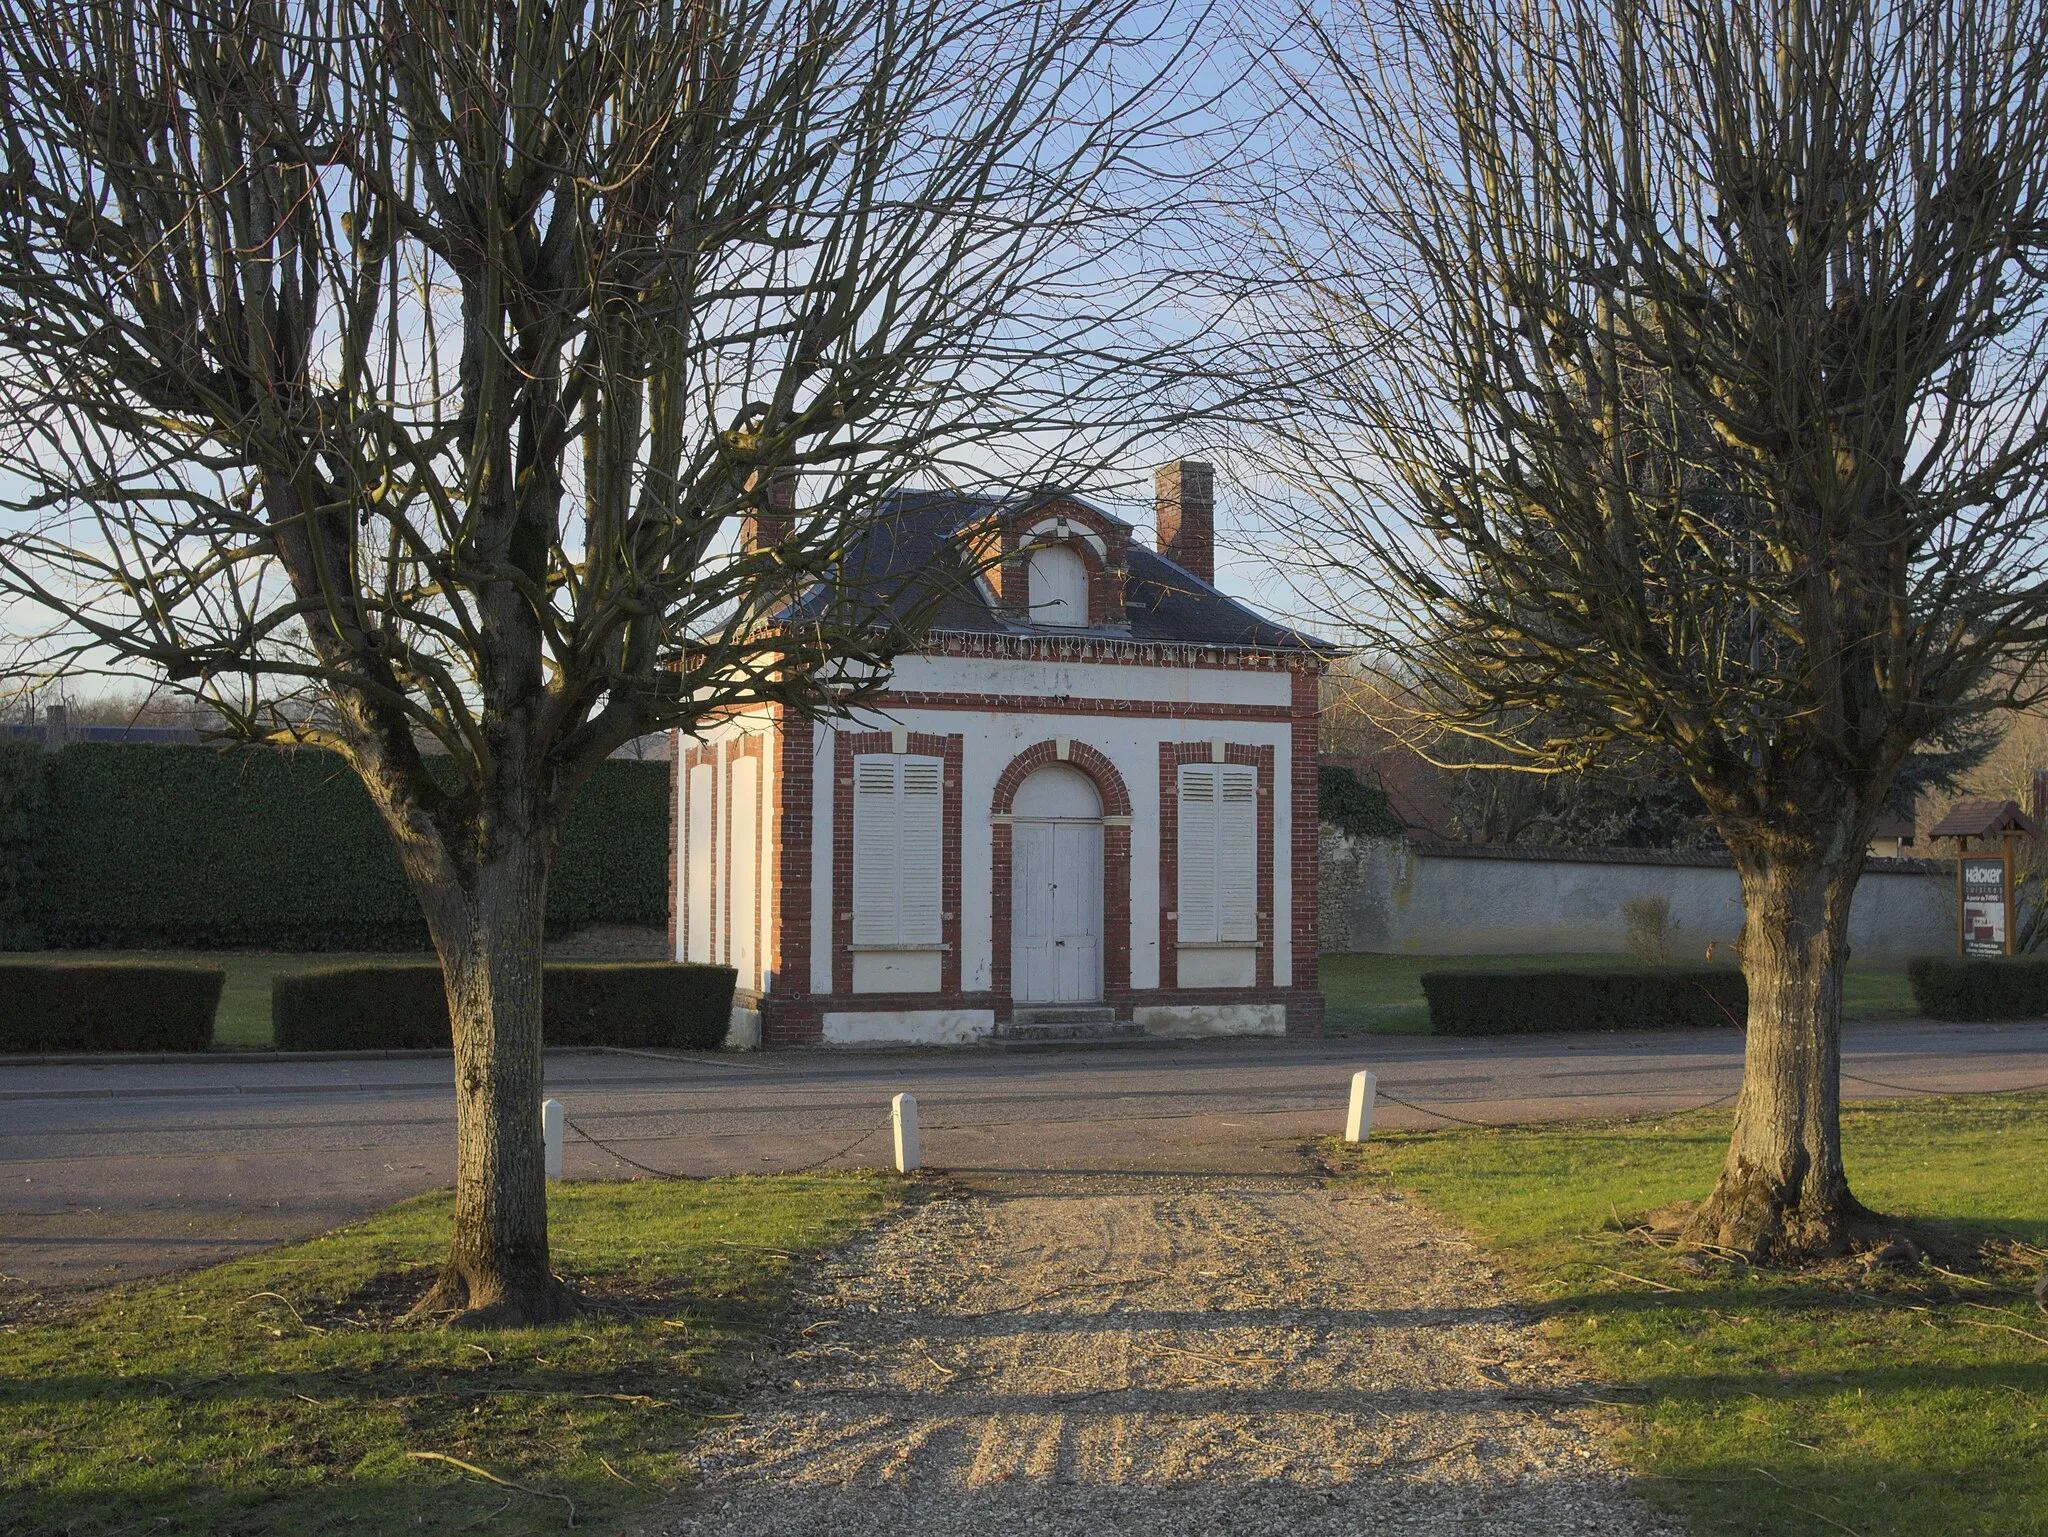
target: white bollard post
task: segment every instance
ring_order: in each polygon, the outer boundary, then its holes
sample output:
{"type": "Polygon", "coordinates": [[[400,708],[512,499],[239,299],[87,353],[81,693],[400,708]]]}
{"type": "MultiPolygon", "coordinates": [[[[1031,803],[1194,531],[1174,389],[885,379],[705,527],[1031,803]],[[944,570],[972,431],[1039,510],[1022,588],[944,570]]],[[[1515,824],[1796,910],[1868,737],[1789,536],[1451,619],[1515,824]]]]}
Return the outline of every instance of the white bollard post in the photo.
{"type": "Polygon", "coordinates": [[[560,1100],[546,1099],[541,1108],[542,1133],[544,1148],[544,1173],[548,1180],[562,1179],[565,1118],[564,1108],[560,1100]]]}
{"type": "Polygon", "coordinates": [[[899,1093],[892,1099],[892,1116],[896,1167],[901,1172],[913,1172],[921,1167],[916,1099],[910,1093],[899,1093]]]}
{"type": "Polygon", "coordinates": [[[1350,1143],[1362,1143],[1369,1138],[1374,1108],[1376,1089],[1376,1077],[1371,1071],[1359,1071],[1352,1078],[1349,1105],[1344,1140],[1350,1143]]]}

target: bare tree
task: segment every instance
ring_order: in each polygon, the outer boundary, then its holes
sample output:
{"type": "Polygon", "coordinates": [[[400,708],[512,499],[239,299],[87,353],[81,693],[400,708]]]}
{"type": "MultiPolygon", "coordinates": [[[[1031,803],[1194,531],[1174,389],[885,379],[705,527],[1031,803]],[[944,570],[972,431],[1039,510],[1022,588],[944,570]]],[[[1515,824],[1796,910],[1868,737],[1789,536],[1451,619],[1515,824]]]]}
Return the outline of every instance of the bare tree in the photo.
{"type": "Polygon", "coordinates": [[[1312,123],[1297,196],[1272,208],[1265,232],[1282,280],[1257,303],[1268,370],[1302,384],[1293,425],[1262,453],[1360,627],[1439,686],[1439,723],[1489,745],[1502,763],[1554,773],[1594,761],[1611,743],[1634,743],[1691,780],[1738,865],[1748,916],[1742,959],[1751,995],[1744,1080],[1726,1166],[1689,1235],[1748,1254],[1836,1250],[1867,1215],[1850,1194],[1839,1147],[1839,1020],[1848,909],[1875,820],[1909,751],[2027,693],[2048,615],[2041,532],[2047,474],[2048,8],[2035,0],[1434,0],[1421,6],[1304,17],[1300,52],[1275,56],[1274,76],[1312,123]]]}
{"type": "Polygon", "coordinates": [[[763,702],[817,712],[845,706],[905,639],[884,595],[838,579],[849,542],[891,486],[976,463],[1052,481],[1081,471],[1147,406],[1133,391],[1158,378],[1144,322],[1160,292],[1113,236],[1154,145],[1170,63],[1134,0],[1014,0],[957,8],[877,0],[99,0],[56,7],[0,4],[0,479],[16,510],[0,550],[0,592],[52,615],[22,665],[152,671],[216,702],[248,736],[329,746],[359,773],[388,826],[441,956],[454,1026],[460,1148],[452,1251],[423,1309],[486,1324],[550,1320],[575,1306],[550,1267],[538,1126],[542,899],[564,811],[594,765],[627,740],[763,702]],[[820,583],[831,598],[782,623],[780,596],[820,583]]]}

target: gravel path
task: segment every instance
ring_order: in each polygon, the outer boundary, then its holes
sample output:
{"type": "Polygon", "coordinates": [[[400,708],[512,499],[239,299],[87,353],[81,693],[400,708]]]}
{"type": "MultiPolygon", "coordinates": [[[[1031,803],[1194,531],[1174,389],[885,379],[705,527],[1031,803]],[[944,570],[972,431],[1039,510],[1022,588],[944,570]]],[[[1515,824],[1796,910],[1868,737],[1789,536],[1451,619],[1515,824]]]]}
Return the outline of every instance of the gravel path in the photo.
{"type": "Polygon", "coordinates": [[[1272,1176],[1036,1175],[916,1204],[843,1254],[814,1282],[793,1347],[771,1368],[743,1422],[702,1444],[700,1486],[643,1530],[672,1537],[968,1537],[1150,1537],[1428,1533],[1587,1533],[1677,1537],[1682,1529],[1632,1496],[1599,1449],[1599,1392],[1557,1361],[1472,1247],[1399,1198],[1272,1176]]]}

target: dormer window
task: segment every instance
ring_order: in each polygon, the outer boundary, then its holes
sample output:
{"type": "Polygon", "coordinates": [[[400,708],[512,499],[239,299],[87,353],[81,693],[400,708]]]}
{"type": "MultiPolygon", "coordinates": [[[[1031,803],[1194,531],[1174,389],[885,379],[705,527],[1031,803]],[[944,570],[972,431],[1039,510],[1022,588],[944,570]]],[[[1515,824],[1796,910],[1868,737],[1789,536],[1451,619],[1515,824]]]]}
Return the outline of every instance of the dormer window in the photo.
{"type": "Polygon", "coordinates": [[[1088,569],[1082,558],[1071,547],[1054,545],[1032,551],[1029,557],[1028,576],[1028,601],[1030,622],[1040,625],[1078,627],[1089,623],[1088,569]]]}

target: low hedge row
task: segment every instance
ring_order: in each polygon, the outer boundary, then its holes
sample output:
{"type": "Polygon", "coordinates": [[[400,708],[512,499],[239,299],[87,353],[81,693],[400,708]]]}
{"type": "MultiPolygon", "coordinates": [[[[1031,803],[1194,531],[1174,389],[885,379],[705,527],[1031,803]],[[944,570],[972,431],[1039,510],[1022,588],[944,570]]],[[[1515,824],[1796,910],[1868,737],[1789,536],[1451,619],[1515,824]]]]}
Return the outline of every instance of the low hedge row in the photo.
{"type": "Polygon", "coordinates": [[[1660,968],[1606,971],[1445,971],[1421,976],[1434,1033],[1449,1035],[1492,1035],[1520,1033],[1741,1026],[1747,1014],[1747,986],[1740,972],[1715,968],[1660,968]]]}
{"type": "Polygon", "coordinates": [[[2048,959],[2018,957],[2010,958],[1920,958],[1909,963],[1908,975],[1916,1007],[1929,1018],[1952,1021],[1980,1021],[2048,1017],[2048,959]]]}
{"type": "MultiPolygon", "coordinates": [[[[721,1045],[729,1024],[737,973],[730,967],[654,962],[646,963],[550,963],[543,967],[543,1033],[547,1045],[711,1049],[721,1045]]],[[[453,1041],[440,968],[434,964],[372,964],[278,974],[272,981],[272,1011],[275,1045],[281,1050],[447,1049],[453,1041]]]]}
{"type": "Polygon", "coordinates": [[[225,970],[188,964],[68,962],[0,962],[0,1052],[182,1052],[208,1050],[225,978],[225,970]]]}

